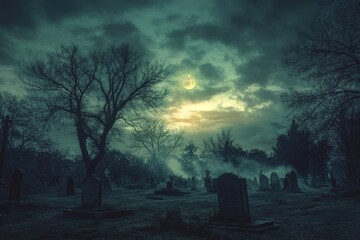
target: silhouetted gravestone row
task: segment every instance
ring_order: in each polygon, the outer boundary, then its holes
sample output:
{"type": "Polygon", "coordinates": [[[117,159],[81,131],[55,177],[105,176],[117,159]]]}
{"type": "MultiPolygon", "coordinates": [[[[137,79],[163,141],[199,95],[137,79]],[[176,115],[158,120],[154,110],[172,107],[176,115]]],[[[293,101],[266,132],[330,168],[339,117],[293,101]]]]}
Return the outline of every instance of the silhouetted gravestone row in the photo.
{"type": "Polygon", "coordinates": [[[298,180],[295,171],[291,171],[291,172],[285,174],[285,176],[283,180],[282,178],[283,186],[281,189],[281,185],[280,180],[277,174],[278,173],[273,172],[271,173],[270,178],[270,185],[269,182],[269,178],[260,172],[259,177],[259,191],[273,191],[282,190],[291,192],[295,193],[300,192],[300,190],[298,184],[298,180]]]}

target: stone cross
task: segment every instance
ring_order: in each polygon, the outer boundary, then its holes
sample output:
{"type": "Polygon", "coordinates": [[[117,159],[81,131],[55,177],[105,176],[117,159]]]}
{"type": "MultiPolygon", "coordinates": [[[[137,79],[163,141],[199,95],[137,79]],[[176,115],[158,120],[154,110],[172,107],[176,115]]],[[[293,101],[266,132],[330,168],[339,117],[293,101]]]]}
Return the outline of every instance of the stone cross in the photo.
{"type": "Polygon", "coordinates": [[[217,189],[219,208],[219,217],[221,221],[228,222],[239,222],[243,223],[251,221],[248,199],[246,180],[245,178],[239,178],[235,175],[230,173],[225,173],[220,176],[217,180],[217,189]]]}

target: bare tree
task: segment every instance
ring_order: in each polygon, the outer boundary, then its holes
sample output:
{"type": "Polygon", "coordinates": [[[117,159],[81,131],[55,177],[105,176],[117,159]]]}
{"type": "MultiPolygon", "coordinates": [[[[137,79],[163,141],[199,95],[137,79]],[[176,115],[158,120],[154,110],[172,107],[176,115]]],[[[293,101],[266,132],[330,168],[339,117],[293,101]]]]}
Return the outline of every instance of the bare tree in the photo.
{"type": "Polygon", "coordinates": [[[300,77],[304,82],[302,89],[292,90],[283,95],[283,99],[284,103],[302,117],[303,122],[308,127],[318,132],[327,133],[332,130],[334,125],[341,114],[347,114],[348,110],[356,109],[359,112],[360,99],[360,2],[355,0],[348,0],[344,1],[339,1],[338,5],[334,6],[332,14],[315,20],[313,24],[305,31],[299,33],[297,41],[290,43],[289,47],[284,53],[283,64],[290,72],[292,77],[300,77]]]}
{"type": "Polygon", "coordinates": [[[9,153],[17,153],[10,156],[13,158],[18,158],[27,153],[32,152],[45,152],[51,151],[56,147],[46,134],[46,129],[41,123],[37,122],[35,118],[32,117],[32,108],[30,108],[25,99],[18,97],[7,92],[0,92],[0,119],[4,119],[5,115],[9,115],[12,122],[9,131],[7,144],[10,151],[9,153]]]}
{"type": "Polygon", "coordinates": [[[165,92],[159,87],[168,77],[168,70],[163,64],[156,62],[152,63],[146,62],[144,54],[125,44],[119,47],[111,47],[105,50],[93,51],[84,54],[76,45],[62,46],[56,51],[50,54],[45,58],[38,58],[26,61],[22,66],[23,79],[40,107],[39,113],[46,120],[56,117],[72,121],[76,130],[77,138],[86,170],[87,176],[95,175],[96,166],[104,156],[110,135],[118,130],[117,122],[126,120],[129,115],[140,110],[155,109],[161,106],[165,92]]]}
{"type": "Polygon", "coordinates": [[[167,128],[163,122],[159,120],[149,119],[145,119],[145,120],[133,126],[133,137],[134,147],[136,147],[144,149],[148,156],[151,164],[158,172],[159,175],[164,175],[165,161],[167,157],[183,144],[183,139],[184,131],[177,129],[171,129],[167,128]]]}
{"type": "Polygon", "coordinates": [[[213,136],[209,138],[203,142],[203,156],[209,158],[213,157],[222,161],[226,163],[232,163],[236,167],[239,163],[239,157],[244,156],[245,152],[235,141],[231,132],[232,130],[230,127],[225,129],[221,129],[221,133],[216,134],[216,140],[213,136]]]}

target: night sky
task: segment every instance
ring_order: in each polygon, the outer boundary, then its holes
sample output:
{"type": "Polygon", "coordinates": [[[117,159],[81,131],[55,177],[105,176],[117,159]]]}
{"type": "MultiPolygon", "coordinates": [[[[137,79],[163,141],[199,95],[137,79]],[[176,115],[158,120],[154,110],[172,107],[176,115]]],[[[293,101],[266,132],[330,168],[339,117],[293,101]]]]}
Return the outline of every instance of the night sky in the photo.
{"type": "Polygon", "coordinates": [[[246,149],[259,148],[270,152],[278,132],[270,123],[274,122],[281,123],[288,115],[280,101],[280,94],[290,87],[296,87],[300,82],[288,76],[281,67],[281,53],[290,41],[294,40],[298,31],[307,27],[314,15],[325,11],[327,1],[301,0],[141,0],[109,0],[105,1],[85,0],[0,0],[0,89],[23,95],[23,87],[16,74],[18,61],[32,54],[41,55],[54,50],[62,44],[75,43],[87,49],[100,48],[127,42],[138,48],[143,49],[147,57],[168,63],[173,73],[169,81],[168,105],[163,117],[169,127],[182,127],[186,132],[186,138],[199,140],[219,132],[220,128],[232,127],[234,136],[242,147],[246,149]]]}

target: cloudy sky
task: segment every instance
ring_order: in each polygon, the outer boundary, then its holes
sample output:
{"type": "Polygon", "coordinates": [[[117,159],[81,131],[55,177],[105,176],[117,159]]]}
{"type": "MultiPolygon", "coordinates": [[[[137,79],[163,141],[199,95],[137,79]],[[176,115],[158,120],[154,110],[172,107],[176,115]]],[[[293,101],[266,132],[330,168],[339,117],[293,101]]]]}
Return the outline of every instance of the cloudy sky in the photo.
{"type": "Polygon", "coordinates": [[[232,127],[234,136],[245,149],[258,148],[270,151],[276,137],[272,122],[282,122],[285,114],[284,108],[278,99],[282,91],[297,84],[296,80],[288,77],[281,67],[280,60],[282,49],[296,37],[297,32],[308,25],[315,14],[327,7],[325,0],[168,0],[102,0],[0,0],[0,89],[18,94],[24,90],[15,73],[18,60],[33,53],[40,54],[52,51],[61,44],[74,43],[89,49],[127,42],[146,51],[153,58],[168,63],[174,73],[169,80],[169,90],[168,107],[163,119],[172,127],[182,127],[187,133],[187,137],[197,140],[215,133],[225,127],[232,127]]]}

